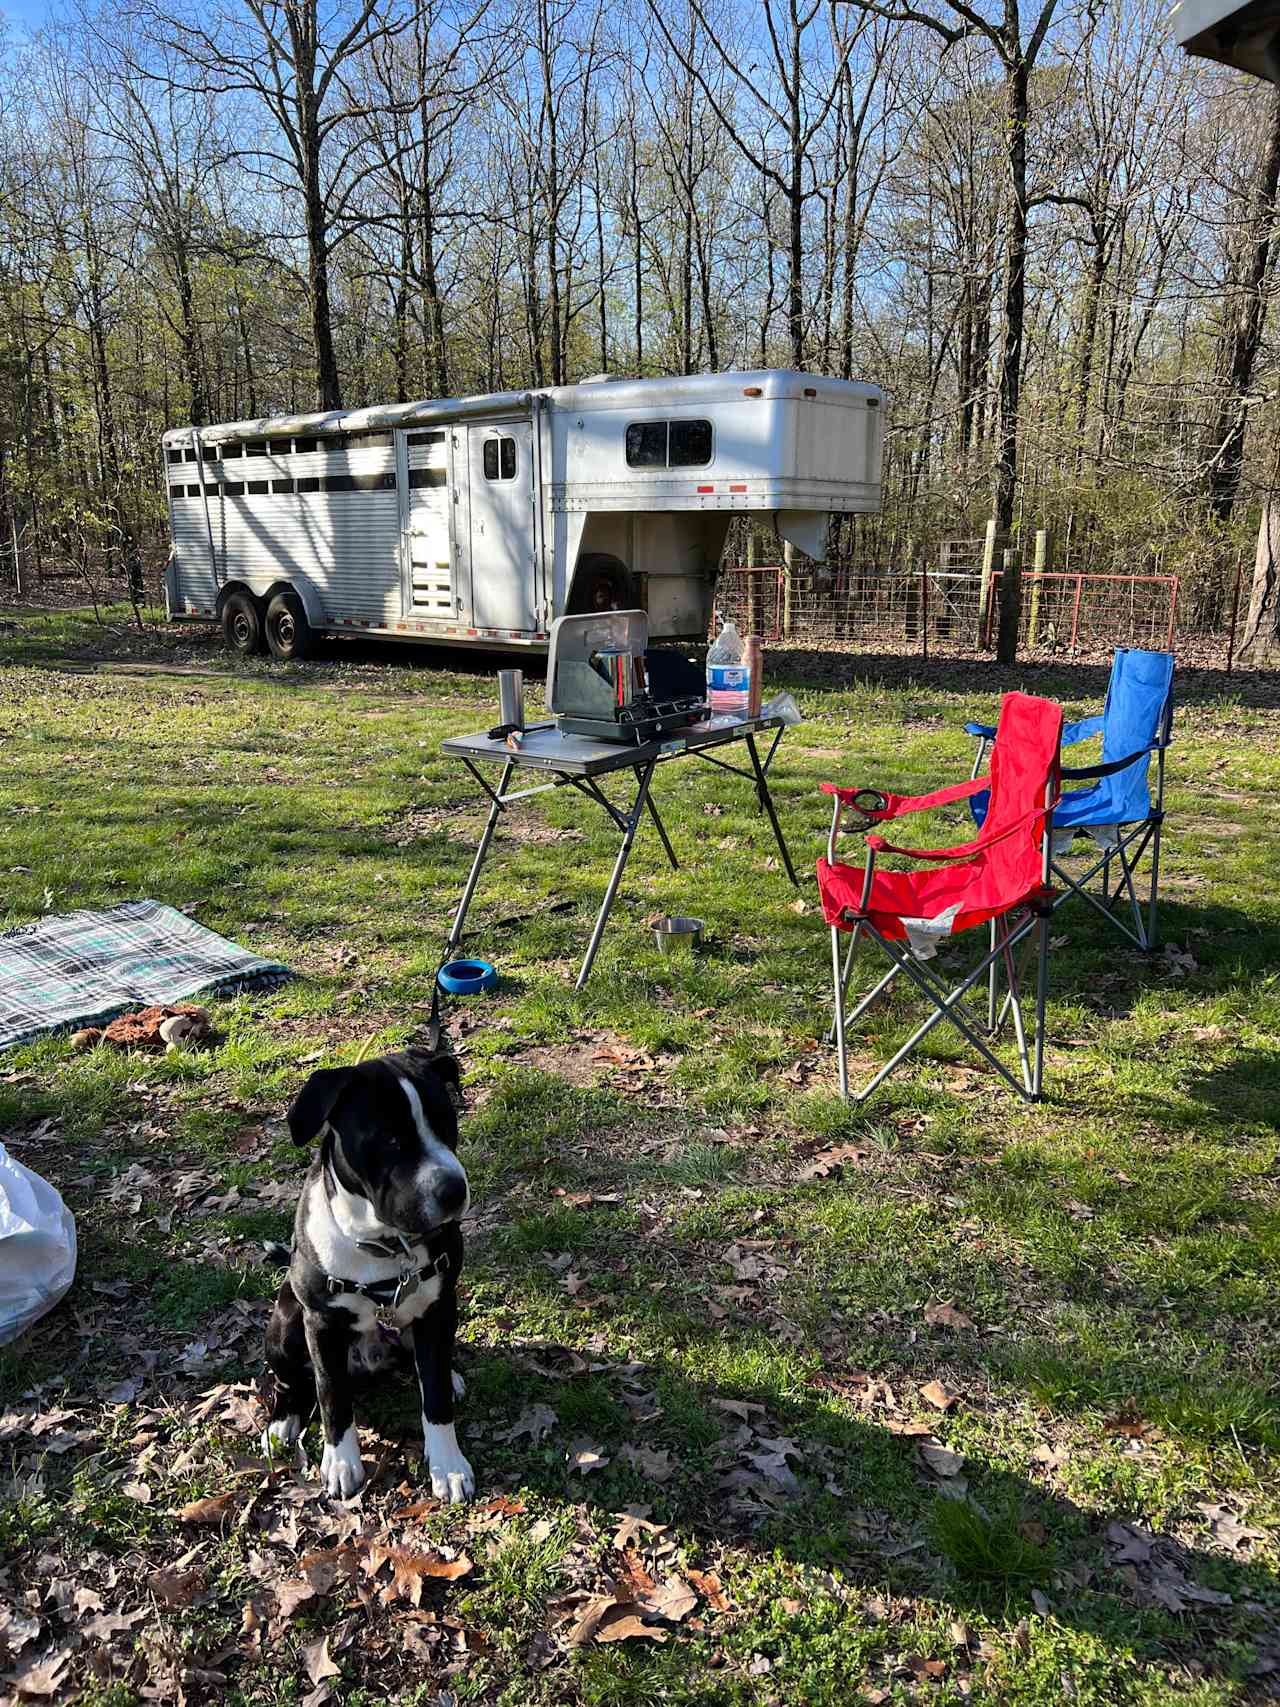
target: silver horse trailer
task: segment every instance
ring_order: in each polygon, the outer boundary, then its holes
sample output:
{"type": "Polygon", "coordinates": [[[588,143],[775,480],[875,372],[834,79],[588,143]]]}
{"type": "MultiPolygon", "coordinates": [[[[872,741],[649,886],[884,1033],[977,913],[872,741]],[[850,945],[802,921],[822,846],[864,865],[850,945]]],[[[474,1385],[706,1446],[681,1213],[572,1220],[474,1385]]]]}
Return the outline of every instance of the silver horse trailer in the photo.
{"type": "Polygon", "coordinates": [[[883,424],[879,388],[790,371],[771,370],[652,380],[597,380],[566,387],[175,429],[163,437],[173,549],[165,583],[170,617],[219,623],[233,649],[303,657],[313,634],[357,631],[380,637],[485,646],[546,648],[550,622],[559,615],[612,607],[646,609],[653,638],[705,638],[725,535],[735,513],[758,513],[805,553],[822,557],[830,515],[879,509],[883,424]]]}

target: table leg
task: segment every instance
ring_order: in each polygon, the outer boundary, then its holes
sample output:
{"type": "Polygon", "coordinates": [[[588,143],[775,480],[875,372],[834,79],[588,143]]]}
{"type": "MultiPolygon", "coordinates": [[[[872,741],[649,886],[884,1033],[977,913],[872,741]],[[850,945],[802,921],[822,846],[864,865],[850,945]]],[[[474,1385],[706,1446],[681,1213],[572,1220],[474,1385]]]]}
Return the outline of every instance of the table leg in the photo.
{"type": "Polygon", "coordinates": [[[448,951],[451,955],[461,941],[465,919],[478,882],[480,873],[488,852],[502,807],[502,800],[514,769],[513,761],[507,760],[497,791],[493,796],[491,807],[464,890],[456,912],[447,945],[448,951]]]}
{"type": "Polygon", "coordinates": [[[748,734],[745,739],[755,774],[758,800],[768,815],[788,875],[794,886],[800,886],[777,816],[756,746],[753,734],[748,734]]]}
{"type": "Polygon", "coordinates": [[[639,786],[633,807],[628,817],[625,832],[576,984],[578,990],[583,989],[589,977],[616,895],[647,801],[649,785],[657,759],[651,759],[640,773],[638,768],[639,786]]]}
{"type": "MultiPolygon", "coordinates": [[[[651,795],[648,795],[646,804],[673,870],[679,870],[679,865],[656,805],[651,795]]],[[[640,773],[637,768],[637,779],[640,773]]]]}

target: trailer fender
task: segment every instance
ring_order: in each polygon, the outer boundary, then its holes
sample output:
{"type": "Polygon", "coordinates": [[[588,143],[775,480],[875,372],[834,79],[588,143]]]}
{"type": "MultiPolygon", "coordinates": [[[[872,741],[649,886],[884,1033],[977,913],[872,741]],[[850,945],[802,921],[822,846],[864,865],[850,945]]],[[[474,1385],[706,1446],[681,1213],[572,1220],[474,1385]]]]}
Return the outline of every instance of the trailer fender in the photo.
{"type": "Polygon", "coordinates": [[[275,595],[287,591],[293,591],[301,602],[312,629],[319,630],[327,626],[328,618],[315,587],[305,574],[295,570],[290,576],[281,578],[272,584],[261,600],[264,610],[275,595]]]}

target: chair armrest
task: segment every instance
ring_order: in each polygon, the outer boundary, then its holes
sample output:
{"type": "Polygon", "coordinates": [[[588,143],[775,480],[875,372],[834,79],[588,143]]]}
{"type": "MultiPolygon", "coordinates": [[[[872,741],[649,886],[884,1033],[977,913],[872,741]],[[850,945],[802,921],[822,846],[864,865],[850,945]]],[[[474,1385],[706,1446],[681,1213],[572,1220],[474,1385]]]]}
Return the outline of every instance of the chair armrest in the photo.
{"type": "Polygon", "coordinates": [[[996,734],[996,726],[982,724],[971,722],[964,725],[965,733],[973,737],[988,740],[993,739],[996,734]]]}
{"type": "Polygon", "coordinates": [[[1094,737],[1102,732],[1104,725],[1104,716],[1096,715],[1065,726],[1062,733],[1061,746],[1066,747],[1094,737]]]}
{"type": "Polygon", "coordinates": [[[903,796],[873,789],[846,789],[827,783],[820,784],[822,791],[837,798],[842,805],[852,807],[874,821],[882,821],[952,803],[990,787],[989,777],[982,777],[919,796],[903,796]],[[882,803],[878,806],[862,805],[859,800],[875,799],[882,803]]]}
{"type": "Polygon", "coordinates": [[[1061,799],[1059,794],[1049,806],[1037,806],[1004,830],[993,836],[980,836],[968,842],[949,849],[921,850],[905,848],[890,844],[877,834],[867,835],[867,846],[878,852],[894,853],[904,857],[938,863],[962,859],[993,846],[1019,832],[1031,821],[1050,814],[1061,799]]]}
{"type": "Polygon", "coordinates": [[[1061,778],[1073,780],[1096,780],[1114,774],[1127,768],[1149,753],[1158,750],[1160,743],[1153,744],[1138,750],[1121,759],[1093,766],[1072,768],[1063,767],[1060,772],[1061,778]]]}

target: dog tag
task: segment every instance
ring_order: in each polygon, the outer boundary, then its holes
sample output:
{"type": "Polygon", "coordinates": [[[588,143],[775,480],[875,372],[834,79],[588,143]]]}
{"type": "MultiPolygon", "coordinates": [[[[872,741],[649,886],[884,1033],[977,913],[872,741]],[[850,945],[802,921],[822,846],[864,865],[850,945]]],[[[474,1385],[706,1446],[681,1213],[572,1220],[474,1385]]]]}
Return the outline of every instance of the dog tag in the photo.
{"type": "Polygon", "coordinates": [[[395,1299],[389,1303],[380,1305],[375,1308],[374,1319],[375,1324],[380,1330],[398,1336],[398,1325],[395,1313],[395,1299]]]}

